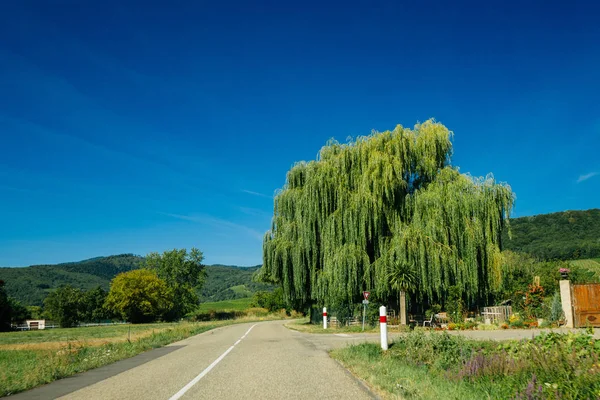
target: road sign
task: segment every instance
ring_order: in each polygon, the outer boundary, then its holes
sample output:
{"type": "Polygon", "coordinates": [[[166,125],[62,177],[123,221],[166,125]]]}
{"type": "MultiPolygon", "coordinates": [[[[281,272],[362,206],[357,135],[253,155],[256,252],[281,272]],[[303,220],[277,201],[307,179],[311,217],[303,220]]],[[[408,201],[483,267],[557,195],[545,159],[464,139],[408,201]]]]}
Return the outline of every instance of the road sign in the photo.
{"type": "Polygon", "coordinates": [[[371,292],[363,291],[363,295],[365,300],[368,300],[370,293],[371,292]]]}
{"type": "Polygon", "coordinates": [[[363,304],[367,305],[368,303],[369,305],[369,301],[367,300],[363,300],[362,303],[363,304]]]}

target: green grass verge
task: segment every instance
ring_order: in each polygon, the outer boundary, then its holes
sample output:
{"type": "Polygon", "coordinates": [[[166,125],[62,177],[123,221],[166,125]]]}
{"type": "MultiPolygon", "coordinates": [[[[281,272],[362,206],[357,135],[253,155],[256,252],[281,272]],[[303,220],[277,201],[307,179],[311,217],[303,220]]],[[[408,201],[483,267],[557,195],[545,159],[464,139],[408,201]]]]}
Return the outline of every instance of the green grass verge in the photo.
{"type": "Polygon", "coordinates": [[[594,339],[591,332],[562,334],[554,333],[543,334],[529,340],[497,342],[472,340],[449,334],[428,334],[413,332],[396,339],[388,351],[382,351],[378,344],[366,343],[333,350],[330,354],[352,372],[370,385],[385,398],[422,399],[504,399],[512,398],[527,399],[583,399],[600,398],[600,340],[594,339]]]}
{"type": "Polygon", "coordinates": [[[334,350],[330,353],[333,358],[338,360],[355,375],[365,381],[383,398],[456,399],[483,399],[490,398],[486,392],[481,390],[474,390],[471,386],[464,383],[459,383],[433,376],[426,369],[407,365],[382,352],[378,344],[364,343],[359,345],[351,346],[346,348],[334,350]]]}
{"type": "MultiPolygon", "coordinates": [[[[112,363],[116,361],[131,357],[148,350],[166,345],[215,328],[237,323],[252,322],[260,320],[280,319],[280,315],[260,318],[244,318],[236,320],[171,324],[150,324],[156,329],[148,335],[142,336],[135,340],[106,343],[98,346],[89,346],[84,343],[68,344],[59,348],[30,350],[0,350],[0,397],[16,393],[88,370],[112,363]]],[[[87,328],[76,328],[72,334],[78,338],[87,337],[87,328]]],[[[116,332],[122,334],[122,330],[109,326],[96,329],[106,329],[111,332],[101,335],[108,337],[116,332]]],[[[49,336],[61,337],[59,332],[49,332],[49,336]]],[[[27,332],[19,332],[15,334],[26,336],[27,332]]],[[[141,324],[132,328],[142,328],[141,324]]]]}
{"type": "Polygon", "coordinates": [[[245,310],[249,308],[253,298],[244,298],[232,300],[228,300],[216,302],[208,302],[200,304],[200,305],[197,311],[199,312],[220,311],[241,311],[245,310]]]}

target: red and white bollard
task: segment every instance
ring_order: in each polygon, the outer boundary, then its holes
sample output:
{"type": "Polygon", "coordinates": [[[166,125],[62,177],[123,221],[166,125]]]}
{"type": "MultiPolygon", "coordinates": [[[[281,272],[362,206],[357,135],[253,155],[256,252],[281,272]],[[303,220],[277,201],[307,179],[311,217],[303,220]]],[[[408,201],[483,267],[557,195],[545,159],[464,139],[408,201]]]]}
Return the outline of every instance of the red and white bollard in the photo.
{"type": "Polygon", "coordinates": [[[387,311],[385,306],[381,306],[379,310],[380,316],[380,328],[381,348],[384,350],[388,350],[388,346],[387,325],[387,311]]]}
{"type": "Polygon", "coordinates": [[[327,310],[325,306],[323,309],[323,328],[326,329],[327,329],[327,310]]]}

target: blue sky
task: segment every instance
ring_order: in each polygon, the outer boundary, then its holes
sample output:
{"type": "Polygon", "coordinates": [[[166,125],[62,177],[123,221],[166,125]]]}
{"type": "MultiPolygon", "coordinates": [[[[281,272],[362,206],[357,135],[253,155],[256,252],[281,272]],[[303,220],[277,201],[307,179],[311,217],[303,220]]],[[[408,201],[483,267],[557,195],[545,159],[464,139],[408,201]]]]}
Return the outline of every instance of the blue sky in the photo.
{"type": "Polygon", "coordinates": [[[435,118],[455,132],[453,164],[474,175],[494,174],[497,180],[509,183],[517,196],[514,216],[600,207],[600,27],[594,2],[430,2],[217,2],[130,2],[54,1],[3,2],[0,8],[0,266],[16,266],[78,260],[101,255],[148,252],[195,246],[204,251],[207,263],[253,265],[261,263],[262,235],[270,226],[274,191],[284,184],[286,172],[295,161],[312,159],[330,137],[341,139],[435,118]]]}

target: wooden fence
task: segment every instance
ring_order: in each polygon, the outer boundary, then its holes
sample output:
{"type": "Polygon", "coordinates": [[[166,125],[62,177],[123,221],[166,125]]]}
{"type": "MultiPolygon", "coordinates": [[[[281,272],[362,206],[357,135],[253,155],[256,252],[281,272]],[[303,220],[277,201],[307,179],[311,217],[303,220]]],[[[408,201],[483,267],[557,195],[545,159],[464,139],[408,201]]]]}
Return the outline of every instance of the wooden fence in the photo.
{"type": "Polygon", "coordinates": [[[485,319],[489,319],[493,323],[502,323],[508,320],[512,314],[512,306],[494,306],[492,307],[484,307],[483,311],[480,315],[485,319]]]}

